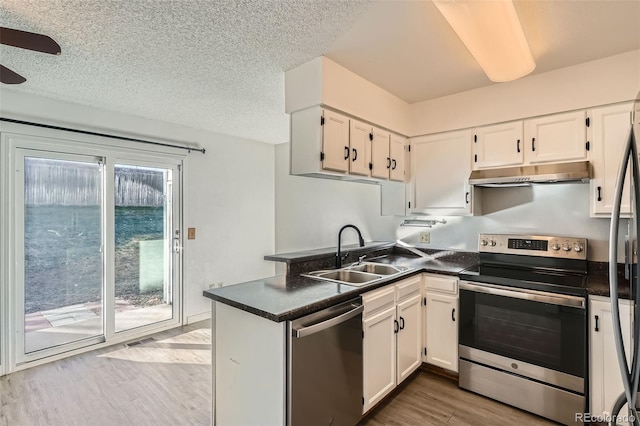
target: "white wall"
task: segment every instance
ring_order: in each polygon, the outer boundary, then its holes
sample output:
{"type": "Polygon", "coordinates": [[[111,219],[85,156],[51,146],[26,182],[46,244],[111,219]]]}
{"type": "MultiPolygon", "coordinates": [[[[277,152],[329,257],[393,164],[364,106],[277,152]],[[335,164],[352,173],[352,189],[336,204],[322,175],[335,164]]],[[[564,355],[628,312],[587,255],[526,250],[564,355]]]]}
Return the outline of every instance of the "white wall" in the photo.
{"type": "MultiPolygon", "coordinates": [[[[607,262],[610,219],[589,218],[589,184],[571,183],[568,184],[536,185],[529,187],[507,188],[483,188],[481,196],[483,215],[475,217],[446,217],[447,223],[437,225],[432,228],[398,228],[397,236],[405,241],[418,247],[435,248],[449,248],[466,251],[477,251],[479,233],[510,233],[530,235],[552,235],[588,238],[588,259],[592,261],[607,262]],[[419,243],[419,232],[430,232],[430,244],[419,243]]],[[[626,233],[627,220],[621,220],[620,235],[626,233]]],[[[619,244],[619,253],[624,254],[623,248],[619,244]]],[[[624,261],[621,256],[618,261],[624,261]]]]}
{"type": "MultiPolygon", "coordinates": [[[[350,223],[355,225],[361,230],[365,241],[394,241],[395,231],[402,218],[380,215],[380,189],[377,185],[289,175],[289,144],[280,144],[275,147],[275,187],[276,231],[275,246],[278,253],[326,247],[336,247],[338,232],[343,225],[350,223]]],[[[357,244],[357,234],[351,230],[346,230],[343,235],[343,244],[357,244]]]]}
{"type": "Polygon", "coordinates": [[[121,135],[187,144],[206,148],[206,155],[192,152],[185,161],[184,180],[184,195],[183,236],[188,227],[196,227],[196,240],[184,240],[184,293],[183,298],[184,316],[187,321],[203,319],[210,315],[210,301],[202,296],[202,291],[215,283],[231,284],[273,275],[274,263],[262,260],[264,255],[273,253],[275,245],[274,166],[274,146],[262,143],[141,118],[17,92],[2,87],[1,92],[0,114],[4,117],[121,135]]]}
{"type": "Polygon", "coordinates": [[[196,227],[196,240],[185,240],[184,262],[185,304],[186,317],[210,312],[210,300],[202,297],[202,291],[212,284],[228,285],[274,275],[274,263],[262,260],[265,255],[273,254],[275,249],[274,160],[274,145],[220,135],[212,135],[206,141],[202,140],[201,144],[208,151],[205,155],[191,154],[185,167],[186,173],[184,189],[184,228],[196,227]]]}

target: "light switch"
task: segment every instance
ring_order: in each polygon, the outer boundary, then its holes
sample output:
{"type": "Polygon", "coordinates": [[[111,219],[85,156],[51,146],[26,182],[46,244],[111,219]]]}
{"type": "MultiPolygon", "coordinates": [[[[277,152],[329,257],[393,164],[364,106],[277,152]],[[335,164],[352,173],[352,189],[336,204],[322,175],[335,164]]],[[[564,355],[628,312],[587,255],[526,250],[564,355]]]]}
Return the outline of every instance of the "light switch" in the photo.
{"type": "Polygon", "coordinates": [[[187,236],[189,240],[192,240],[196,238],[196,229],[194,228],[188,228],[188,234],[187,236]]]}

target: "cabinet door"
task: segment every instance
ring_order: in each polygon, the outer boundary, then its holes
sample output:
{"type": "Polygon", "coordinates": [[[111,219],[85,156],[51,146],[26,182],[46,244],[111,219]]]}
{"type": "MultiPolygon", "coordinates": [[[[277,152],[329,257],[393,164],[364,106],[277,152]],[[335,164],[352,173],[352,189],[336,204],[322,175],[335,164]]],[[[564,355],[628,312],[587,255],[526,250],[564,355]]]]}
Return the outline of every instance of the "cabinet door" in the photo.
{"type": "Polygon", "coordinates": [[[524,160],[523,127],[523,121],[517,121],[496,125],[483,127],[475,129],[474,134],[474,156],[473,169],[507,166],[521,165],[524,160]]]}
{"type": "Polygon", "coordinates": [[[367,411],[394,389],[396,384],[396,336],[394,327],[396,318],[396,309],[395,305],[379,313],[363,320],[364,335],[363,342],[363,386],[364,400],[363,413],[367,411]]]}
{"type": "Polygon", "coordinates": [[[397,335],[397,369],[398,385],[421,365],[422,340],[421,307],[422,296],[418,294],[397,305],[397,320],[399,324],[399,331],[397,335]]]}
{"type": "Polygon", "coordinates": [[[411,197],[411,213],[419,213],[449,215],[468,215],[471,211],[472,195],[468,182],[469,175],[471,171],[471,132],[466,130],[422,137],[412,139],[411,161],[412,165],[411,182],[412,186],[411,197]]]}
{"type": "Polygon", "coordinates": [[[458,331],[457,327],[458,309],[458,296],[448,295],[436,293],[426,292],[426,336],[427,362],[445,369],[456,372],[458,371],[458,331]]]}
{"type": "Polygon", "coordinates": [[[372,133],[372,127],[365,123],[351,119],[350,124],[350,153],[349,170],[350,174],[369,176],[370,172],[369,167],[369,163],[371,159],[370,144],[370,136],[372,133]]]}
{"type": "Polygon", "coordinates": [[[383,130],[374,128],[373,131],[373,138],[371,142],[371,160],[372,164],[371,175],[373,177],[385,179],[389,179],[389,172],[391,161],[389,151],[389,145],[390,133],[383,130]]]}
{"type": "MultiPolygon", "coordinates": [[[[614,342],[613,325],[609,300],[602,300],[590,300],[590,384],[591,412],[593,416],[608,415],[616,398],[624,391],[620,374],[614,342]]],[[[627,360],[630,360],[631,331],[632,329],[630,304],[628,300],[621,300],[619,307],[627,360]]],[[[626,413],[626,408],[622,408],[621,414],[626,413]]]]}
{"type": "Polygon", "coordinates": [[[322,162],[322,168],[325,170],[337,171],[346,173],[349,168],[349,160],[350,156],[349,145],[349,118],[345,116],[329,110],[323,110],[323,114],[324,120],[322,137],[324,158],[322,162]]]}
{"type": "Polygon", "coordinates": [[[406,153],[405,148],[407,139],[398,135],[391,134],[390,141],[390,168],[389,177],[391,180],[403,182],[405,179],[405,157],[406,153]]]}
{"type": "Polygon", "coordinates": [[[525,163],[539,163],[582,160],[587,159],[586,140],[586,111],[581,111],[559,114],[526,120],[524,125],[525,153],[525,163]]]}
{"type": "MultiPolygon", "coordinates": [[[[631,123],[632,102],[594,109],[591,114],[591,160],[593,176],[590,181],[591,195],[591,216],[599,216],[610,217],[615,197],[614,192],[623,149],[626,142],[631,123]]],[[[628,168],[622,200],[621,213],[626,215],[630,214],[629,182],[630,168],[628,168]]]]}

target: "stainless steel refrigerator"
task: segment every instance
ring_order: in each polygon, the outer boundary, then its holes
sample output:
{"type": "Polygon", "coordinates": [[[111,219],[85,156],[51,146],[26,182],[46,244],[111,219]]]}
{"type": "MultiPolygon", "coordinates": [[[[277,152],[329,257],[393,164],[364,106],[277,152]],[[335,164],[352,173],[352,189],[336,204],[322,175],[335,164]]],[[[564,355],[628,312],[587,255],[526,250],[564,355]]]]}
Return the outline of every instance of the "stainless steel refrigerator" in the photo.
{"type": "Polygon", "coordinates": [[[640,222],[637,217],[640,210],[640,167],[637,143],[640,139],[640,91],[634,103],[632,117],[632,122],[627,133],[627,138],[620,163],[616,185],[615,198],[611,219],[609,245],[609,278],[613,327],[617,358],[621,374],[624,391],[616,400],[611,410],[611,425],[615,424],[619,414],[631,425],[640,425],[635,401],[637,401],[640,378],[640,278],[636,266],[636,245],[637,237],[640,233],[640,222]],[[629,283],[632,302],[633,326],[632,335],[633,349],[631,353],[631,359],[627,361],[622,333],[618,297],[619,286],[617,261],[618,255],[620,214],[625,178],[630,173],[631,216],[628,222],[628,231],[625,237],[625,275],[629,283]],[[628,413],[620,413],[626,403],[628,408],[628,413]]]}

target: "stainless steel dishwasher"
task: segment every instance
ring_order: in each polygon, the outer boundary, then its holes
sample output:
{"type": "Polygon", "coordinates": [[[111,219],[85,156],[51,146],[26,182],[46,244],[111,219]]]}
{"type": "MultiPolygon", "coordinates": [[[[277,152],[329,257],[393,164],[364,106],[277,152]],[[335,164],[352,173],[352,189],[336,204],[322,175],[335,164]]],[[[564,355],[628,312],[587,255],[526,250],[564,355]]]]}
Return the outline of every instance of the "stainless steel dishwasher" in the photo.
{"type": "Polygon", "coordinates": [[[362,316],[363,308],[361,298],[357,298],[298,319],[288,323],[287,414],[287,425],[292,426],[304,425],[309,426],[316,425],[353,426],[360,420],[363,406],[363,359],[362,336],[362,316]]]}

